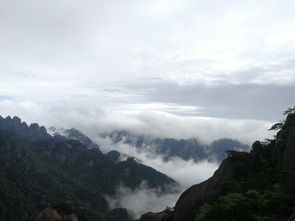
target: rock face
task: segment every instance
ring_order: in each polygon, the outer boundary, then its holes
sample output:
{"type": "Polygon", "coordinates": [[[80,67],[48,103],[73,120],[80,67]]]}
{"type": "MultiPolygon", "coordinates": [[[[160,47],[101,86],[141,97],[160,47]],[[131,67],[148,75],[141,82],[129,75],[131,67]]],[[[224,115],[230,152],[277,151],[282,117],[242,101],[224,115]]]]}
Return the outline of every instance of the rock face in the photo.
{"type": "Polygon", "coordinates": [[[31,217],[29,220],[30,221],[78,221],[77,215],[73,214],[62,215],[57,212],[57,210],[51,207],[49,207],[31,217]]]}
{"type": "Polygon", "coordinates": [[[198,206],[199,206],[206,202],[212,202],[225,192],[226,184],[233,179],[234,175],[234,167],[231,166],[231,162],[229,160],[225,160],[211,178],[199,184],[193,186],[188,189],[181,195],[176,204],[175,209],[174,217],[174,221],[190,221],[194,220],[193,214],[195,214],[198,206]]]}
{"type": "Polygon", "coordinates": [[[167,209],[163,211],[158,213],[154,213],[150,212],[145,214],[140,217],[140,221],[173,221],[173,210],[169,209],[167,209]]]}

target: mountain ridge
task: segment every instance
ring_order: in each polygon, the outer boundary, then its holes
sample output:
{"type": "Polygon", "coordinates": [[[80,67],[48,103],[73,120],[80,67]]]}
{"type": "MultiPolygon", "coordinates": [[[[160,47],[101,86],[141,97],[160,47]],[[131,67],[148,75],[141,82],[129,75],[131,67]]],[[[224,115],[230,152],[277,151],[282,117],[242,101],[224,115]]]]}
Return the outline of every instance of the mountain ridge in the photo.
{"type": "Polygon", "coordinates": [[[108,206],[104,194],[114,194],[117,186],[122,183],[128,187],[134,188],[140,185],[145,180],[150,187],[161,188],[165,191],[165,185],[176,185],[174,180],[150,167],[140,164],[131,159],[117,163],[113,162],[97,148],[89,148],[78,140],[68,139],[57,139],[46,132],[46,128],[35,124],[28,125],[16,117],[0,117],[0,172],[1,176],[0,183],[0,208],[1,220],[25,220],[36,211],[40,211],[46,208],[53,207],[60,201],[70,203],[75,209],[75,213],[79,215],[79,220],[126,220],[130,219],[126,210],[122,209],[121,215],[117,215],[117,210],[111,210],[108,206]]]}
{"type": "Polygon", "coordinates": [[[186,161],[193,159],[196,163],[203,160],[216,161],[220,162],[226,158],[226,150],[238,150],[249,151],[250,149],[248,145],[243,144],[237,140],[227,138],[219,139],[214,141],[210,144],[202,144],[198,139],[194,138],[186,139],[164,138],[160,138],[152,137],[141,135],[136,135],[130,132],[123,130],[118,131],[114,131],[110,133],[105,133],[101,135],[104,138],[108,138],[112,140],[115,145],[121,143],[127,144],[135,147],[139,152],[142,151],[150,152],[162,156],[166,162],[175,157],[178,157],[186,161]]]}

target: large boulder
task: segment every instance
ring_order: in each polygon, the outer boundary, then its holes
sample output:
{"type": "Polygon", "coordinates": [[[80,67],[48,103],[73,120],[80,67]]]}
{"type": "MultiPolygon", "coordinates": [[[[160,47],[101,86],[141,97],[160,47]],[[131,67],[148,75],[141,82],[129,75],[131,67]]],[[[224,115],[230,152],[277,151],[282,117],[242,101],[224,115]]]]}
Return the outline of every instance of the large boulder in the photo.
{"type": "Polygon", "coordinates": [[[78,219],[76,215],[72,213],[73,214],[64,214],[66,215],[59,214],[57,210],[51,207],[45,209],[44,210],[33,215],[29,220],[30,221],[78,221],[78,219]]]}
{"type": "Polygon", "coordinates": [[[164,209],[166,210],[157,213],[149,212],[145,214],[140,217],[139,221],[173,221],[173,210],[169,209],[164,209]]]}
{"type": "Polygon", "coordinates": [[[207,202],[212,202],[216,200],[220,195],[224,194],[226,188],[226,184],[234,178],[234,167],[231,166],[231,162],[229,160],[225,160],[211,178],[199,184],[194,185],[185,191],[180,197],[177,202],[175,206],[174,221],[194,221],[194,217],[196,213],[197,207],[207,202]]]}

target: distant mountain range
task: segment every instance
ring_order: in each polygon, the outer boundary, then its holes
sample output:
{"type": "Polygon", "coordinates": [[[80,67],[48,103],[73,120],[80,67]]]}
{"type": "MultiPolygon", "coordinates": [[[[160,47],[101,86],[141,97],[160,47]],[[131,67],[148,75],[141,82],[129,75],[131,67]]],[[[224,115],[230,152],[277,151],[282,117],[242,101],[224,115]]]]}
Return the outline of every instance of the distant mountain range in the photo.
{"type": "Polygon", "coordinates": [[[106,133],[101,135],[102,137],[111,139],[114,144],[118,144],[122,143],[130,145],[136,147],[138,151],[145,151],[153,153],[157,155],[161,155],[167,161],[175,157],[178,157],[184,160],[188,160],[192,159],[197,162],[203,160],[216,161],[220,162],[226,158],[228,150],[246,151],[250,151],[249,146],[242,143],[236,140],[228,139],[220,139],[215,141],[210,144],[203,144],[195,138],[187,139],[161,138],[157,138],[141,135],[136,135],[130,132],[120,130],[122,131],[114,131],[110,133],[106,133]]]}
{"type": "MultiPolygon", "coordinates": [[[[92,142],[89,138],[77,130],[71,129],[66,131],[66,136],[58,135],[52,136],[46,132],[45,127],[35,124],[28,125],[17,117],[8,117],[4,118],[0,117],[0,208],[1,220],[13,221],[26,220],[36,212],[40,211],[46,208],[54,208],[59,209],[68,208],[78,215],[79,220],[103,220],[114,221],[119,220],[123,221],[129,219],[126,209],[120,209],[110,210],[104,196],[105,194],[110,195],[114,194],[117,186],[121,184],[132,189],[138,187],[144,180],[150,187],[157,188],[162,188],[162,191],[166,192],[166,185],[176,185],[176,182],[172,179],[150,167],[141,164],[137,162],[132,158],[128,158],[124,161],[116,162],[111,160],[109,156],[102,153],[97,145],[92,142]],[[67,207],[63,205],[71,205],[67,207]]],[[[31,220],[36,221],[41,215],[35,215],[31,220]]]]}

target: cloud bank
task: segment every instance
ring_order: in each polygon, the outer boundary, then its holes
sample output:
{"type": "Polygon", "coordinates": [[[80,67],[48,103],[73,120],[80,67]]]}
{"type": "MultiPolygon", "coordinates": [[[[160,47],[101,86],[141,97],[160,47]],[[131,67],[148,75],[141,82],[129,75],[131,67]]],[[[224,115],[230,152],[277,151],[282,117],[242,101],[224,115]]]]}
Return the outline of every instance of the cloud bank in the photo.
{"type": "Polygon", "coordinates": [[[161,211],[167,207],[173,207],[180,194],[179,190],[175,189],[173,193],[162,194],[160,190],[151,188],[143,181],[140,186],[133,190],[127,187],[120,185],[117,189],[115,196],[109,197],[111,196],[105,196],[109,204],[110,208],[122,207],[127,209],[130,215],[134,218],[139,218],[143,214],[150,211],[157,212],[161,211]]]}
{"type": "Polygon", "coordinates": [[[152,135],[152,136],[165,138],[169,137],[174,138],[189,138],[194,137],[206,143],[210,143],[214,140],[222,138],[228,138],[237,139],[244,143],[251,145],[256,140],[263,140],[272,136],[272,132],[266,130],[274,123],[266,121],[247,119],[230,119],[205,117],[183,116],[169,113],[162,111],[155,111],[141,110],[137,112],[112,111],[104,108],[97,104],[93,104],[92,101],[77,98],[69,101],[57,101],[50,105],[46,103],[41,104],[29,101],[25,101],[17,102],[9,100],[4,100],[0,101],[1,116],[16,115],[29,123],[36,122],[49,127],[52,126],[63,128],[69,128],[73,127],[78,129],[95,140],[100,133],[123,129],[128,130],[136,134],[152,135]]]}
{"type": "Polygon", "coordinates": [[[116,150],[122,153],[136,158],[140,162],[148,166],[152,167],[174,179],[178,184],[178,186],[167,187],[167,192],[163,193],[161,189],[150,188],[144,181],[140,186],[133,190],[122,185],[118,186],[115,196],[107,196],[107,200],[111,208],[122,207],[127,208],[129,212],[133,217],[138,218],[144,213],[149,211],[158,212],[163,210],[167,207],[174,207],[175,204],[181,193],[191,185],[199,183],[211,177],[218,166],[218,163],[203,161],[197,163],[192,160],[186,161],[179,158],[175,158],[168,161],[164,161],[162,155],[157,155],[151,151],[153,148],[146,147],[140,151],[134,146],[122,143],[113,143],[107,138],[100,138],[102,139],[96,140],[102,149],[106,152],[112,150],[116,150]]]}

